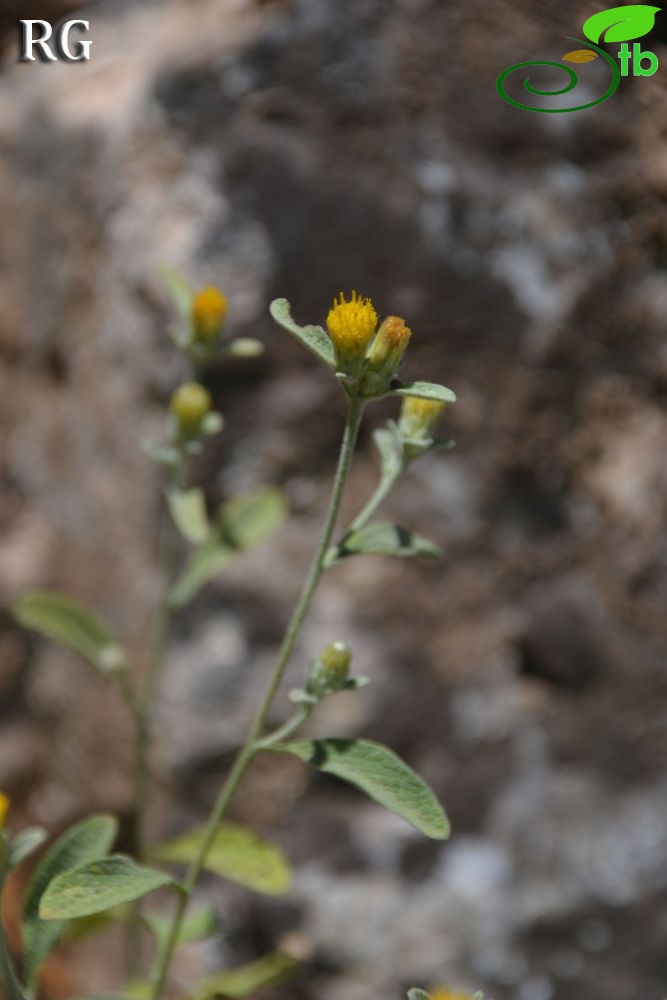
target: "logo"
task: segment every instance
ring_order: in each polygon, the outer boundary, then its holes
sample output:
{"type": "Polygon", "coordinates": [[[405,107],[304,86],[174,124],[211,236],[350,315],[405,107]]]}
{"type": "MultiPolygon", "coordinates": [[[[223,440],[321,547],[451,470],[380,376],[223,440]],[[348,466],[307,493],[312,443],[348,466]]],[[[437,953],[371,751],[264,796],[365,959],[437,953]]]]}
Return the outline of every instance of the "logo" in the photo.
{"type": "Polygon", "coordinates": [[[655,23],[655,16],[662,8],[641,4],[634,4],[604,10],[590,17],[583,25],[583,33],[587,41],[567,36],[569,40],[587,46],[566,53],[562,58],[562,62],[535,60],[515,64],[502,72],[497,79],[496,88],[501,98],[515,107],[532,112],[552,114],[578,111],[593,107],[609,99],[616,91],[622,78],[631,74],[636,77],[650,77],[658,70],[658,58],[653,52],[642,49],[640,43],[634,40],[643,37],[651,31],[655,23]],[[524,90],[537,97],[558,97],[573,91],[579,81],[576,73],[565,62],[580,64],[590,63],[601,57],[606,61],[611,72],[611,81],[608,88],[601,97],[573,107],[533,107],[514,98],[506,91],[506,82],[509,76],[516,71],[538,66],[552,67],[567,73],[568,83],[560,89],[548,90],[538,89],[532,85],[528,75],[523,81],[524,90]],[[610,43],[619,42],[623,43],[617,54],[620,62],[620,69],[614,58],[596,44],[601,42],[610,43]],[[634,41],[632,48],[627,44],[634,41]]]}
{"type": "Polygon", "coordinates": [[[46,20],[20,20],[19,24],[20,40],[19,62],[55,62],[59,60],[70,62],[89,61],[92,41],[79,39],[72,44],[71,34],[74,29],[90,30],[90,22],[86,20],[69,20],[60,25],[54,33],[54,27],[46,20]]]}

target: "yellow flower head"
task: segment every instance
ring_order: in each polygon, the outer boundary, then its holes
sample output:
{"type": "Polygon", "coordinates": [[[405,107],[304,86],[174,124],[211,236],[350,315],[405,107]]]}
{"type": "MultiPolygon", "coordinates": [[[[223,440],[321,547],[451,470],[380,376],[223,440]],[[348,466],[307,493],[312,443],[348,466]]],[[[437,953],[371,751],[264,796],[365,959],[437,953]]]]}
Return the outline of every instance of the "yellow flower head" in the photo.
{"type": "Polygon", "coordinates": [[[4,793],[0,792],[0,831],[4,826],[6,817],[10,807],[10,800],[4,793]]]}
{"type": "Polygon", "coordinates": [[[410,396],[406,396],[403,401],[399,424],[400,432],[404,438],[415,440],[416,439],[431,440],[439,418],[445,407],[446,403],[410,396]]]}
{"type": "Polygon", "coordinates": [[[343,372],[355,372],[365,357],[367,349],[376,332],[378,317],[370,299],[364,299],[353,291],[349,303],[341,291],[339,299],[335,300],[327,316],[327,327],[334,346],[339,367],[343,372]]]}
{"type": "Polygon", "coordinates": [[[182,385],[173,393],[170,403],[170,410],[177,423],[180,430],[187,434],[195,433],[199,428],[204,418],[211,409],[212,401],[209,393],[200,383],[190,382],[182,385]]]}
{"type": "Polygon", "coordinates": [[[193,336],[195,343],[210,347],[214,345],[218,338],[228,311],[228,300],[215,286],[209,286],[197,293],[192,301],[191,316],[193,336]]]}
{"type": "Polygon", "coordinates": [[[380,395],[385,391],[396,374],[401,363],[411,337],[411,331],[402,318],[395,316],[388,316],[382,323],[367,355],[368,365],[368,373],[364,381],[363,390],[370,395],[380,395]]]}

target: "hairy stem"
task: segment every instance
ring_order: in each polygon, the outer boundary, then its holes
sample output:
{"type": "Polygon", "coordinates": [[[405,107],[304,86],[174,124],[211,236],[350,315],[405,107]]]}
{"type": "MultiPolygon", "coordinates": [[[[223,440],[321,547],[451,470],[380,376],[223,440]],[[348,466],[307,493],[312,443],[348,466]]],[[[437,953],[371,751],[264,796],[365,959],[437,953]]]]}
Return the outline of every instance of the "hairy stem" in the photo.
{"type": "Polygon", "coordinates": [[[366,526],[379,507],[387,497],[397,482],[403,471],[403,467],[398,471],[392,475],[382,477],[375,491],[368,501],[349,526],[348,533],[357,531],[366,526]]]}
{"type": "MultiPolygon", "coordinates": [[[[169,591],[173,583],[178,559],[178,547],[176,533],[165,510],[161,549],[162,575],[162,592],[155,618],[145,677],[140,691],[130,699],[135,719],[135,748],[134,799],[131,816],[131,848],[136,859],[142,861],[146,855],[145,830],[151,787],[152,714],[158,695],[166,641],[171,620],[171,610],[168,599],[169,591]]],[[[132,907],[126,930],[126,962],[128,978],[134,978],[141,970],[141,901],[137,901],[132,907]]],[[[173,470],[169,482],[169,487],[181,485],[184,474],[184,464],[182,459],[177,468],[173,470]]]]}
{"type": "Polygon", "coordinates": [[[294,611],[284,636],[266,692],[252,722],[248,734],[220,791],[209,818],[204,838],[197,856],[189,867],[184,884],[184,892],[179,899],[165,946],[159,958],[151,1000],[161,1000],[165,989],[170,968],[177,945],[179,934],[191,895],[201,875],[219,827],[252,759],[259,748],[258,743],[264,731],[269,714],[281,684],[299,633],[324,569],[325,557],[330,545],[353,455],[364,406],[363,401],[351,398],[331,497],[320,540],[294,611]]]}

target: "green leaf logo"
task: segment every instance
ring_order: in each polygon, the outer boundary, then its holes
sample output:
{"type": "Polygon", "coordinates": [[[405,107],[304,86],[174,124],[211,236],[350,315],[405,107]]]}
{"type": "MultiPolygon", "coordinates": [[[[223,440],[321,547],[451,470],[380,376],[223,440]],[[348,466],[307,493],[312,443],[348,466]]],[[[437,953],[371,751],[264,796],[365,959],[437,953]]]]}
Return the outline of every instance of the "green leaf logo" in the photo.
{"type": "Polygon", "coordinates": [[[639,38],[649,33],[654,26],[656,13],[662,8],[642,4],[618,6],[598,13],[588,19],[583,26],[583,31],[587,38],[594,42],[623,42],[639,38]]]}

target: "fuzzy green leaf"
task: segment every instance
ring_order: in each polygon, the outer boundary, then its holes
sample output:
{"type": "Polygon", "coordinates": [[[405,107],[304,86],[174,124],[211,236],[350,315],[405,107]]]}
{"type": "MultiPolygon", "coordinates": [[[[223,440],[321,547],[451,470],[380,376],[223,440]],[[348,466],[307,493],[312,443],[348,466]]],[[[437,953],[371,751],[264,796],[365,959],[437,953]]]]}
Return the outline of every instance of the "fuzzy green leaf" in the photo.
{"type": "Polygon", "coordinates": [[[40,904],[45,892],[53,879],[81,864],[101,858],[110,850],[117,833],[117,821],[111,816],[99,815],[88,818],[73,826],[62,835],[49,850],[38,866],[29,884],[25,897],[22,928],[24,953],[24,967],[30,989],[36,984],[40,966],[56,944],[63,930],[62,922],[44,922],[39,915],[40,904]]]}
{"type": "MultiPolygon", "coordinates": [[[[182,923],[178,937],[177,947],[195,941],[202,940],[216,933],[218,921],[215,911],[210,908],[206,908],[187,913],[182,923]]],[[[154,913],[143,913],[142,918],[144,923],[155,938],[161,948],[165,946],[171,930],[172,920],[154,913]]]]}
{"type": "MultiPolygon", "coordinates": [[[[292,878],[292,870],[282,850],[275,845],[261,838],[244,826],[233,823],[224,823],[219,829],[206,862],[206,868],[213,873],[236,882],[255,891],[270,895],[280,895],[288,890],[292,878]]],[[[206,831],[201,828],[158,846],[152,854],[157,861],[188,864],[198,856],[206,831]]]]}
{"type": "Polygon", "coordinates": [[[413,989],[408,992],[408,1000],[431,1000],[430,995],[422,990],[418,989],[413,989]]]}
{"type": "Polygon", "coordinates": [[[173,879],[161,872],[138,865],[129,858],[121,855],[112,856],[85,864],[61,874],[50,883],[40,902],[39,913],[42,920],[67,920],[105,911],[120,904],[138,899],[159,888],[167,887],[178,888],[173,879]]]}
{"type": "Polygon", "coordinates": [[[175,489],[169,490],[167,494],[167,502],[172,519],[182,536],[189,542],[196,545],[203,543],[209,535],[210,527],[206,510],[206,505],[203,491],[196,487],[187,490],[175,489]]]}
{"type": "Polygon", "coordinates": [[[12,868],[17,866],[41,846],[46,840],[48,836],[47,831],[40,827],[32,827],[26,829],[12,839],[9,849],[9,855],[8,864],[12,868]]]}
{"type": "Polygon", "coordinates": [[[392,390],[392,394],[400,396],[407,396],[447,403],[452,403],[456,402],[456,395],[452,390],[444,386],[438,384],[419,381],[404,383],[392,390]]]}
{"type": "Polygon", "coordinates": [[[389,421],[385,427],[380,427],[374,431],[373,437],[380,459],[382,474],[386,479],[394,479],[402,472],[404,461],[403,462],[404,453],[403,442],[396,423],[389,421]]]}
{"type": "Polygon", "coordinates": [[[182,574],[171,589],[168,597],[169,605],[175,609],[183,607],[193,599],[203,586],[216,577],[234,557],[235,550],[217,539],[213,539],[198,547],[192,553],[182,574]]]}
{"type": "Polygon", "coordinates": [[[180,316],[184,319],[189,319],[193,300],[194,294],[190,284],[184,274],[177,270],[168,266],[162,266],[159,270],[160,276],[180,316]]]}
{"type": "Polygon", "coordinates": [[[348,557],[361,554],[374,555],[387,555],[403,557],[422,556],[437,558],[442,554],[442,550],[436,545],[418,534],[388,522],[374,522],[346,536],[340,544],[327,555],[326,564],[331,565],[348,557]]]}
{"type": "Polygon", "coordinates": [[[450,833],[449,823],[441,806],[427,784],[394,752],[382,744],[367,740],[324,739],[313,741],[297,741],[275,746],[270,749],[291,754],[321,771],[334,775],[356,786],[370,797],[397,814],[429,838],[446,839],[450,833]]]}
{"type": "Polygon", "coordinates": [[[14,604],[13,611],[18,622],[24,627],[63,644],[76,652],[100,671],[107,674],[122,664],[125,658],[124,651],[114,640],[106,628],[94,614],[78,601],[55,592],[32,591],[24,594],[14,604]]]}
{"type": "Polygon", "coordinates": [[[213,534],[193,551],[184,570],[169,594],[170,607],[179,608],[185,606],[199,591],[204,585],[216,577],[233,558],[236,553],[263,541],[283,523],[286,515],[286,504],[282,493],[274,488],[262,488],[234,498],[223,505],[218,516],[218,521],[213,534]]]}
{"type": "Polygon", "coordinates": [[[302,327],[295,323],[291,315],[291,308],[289,302],[285,299],[276,299],[271,303],[270,310],[271,315],[276,322],[294,336],[301,344],[322,361],[331,369],[335,369],[334,349],[331,341],[324,329],[318,326],[312,325],[302,327]]]}
{"type": "Polygon", "coordinates": [[[266,487],[242,494],[227,501],[220,510],[219,519],[222,538],[234,548],[242,550],[261,543],[278,529],[285,520],[287,509],[285,498],[281,491],[272,487],[266,487]]]}
{"type": "Polygon", "coordinates": [[[196,988],[193,1000],[242,1000],[265,988],[279,984],[293,975],[298,966],[297,960],[283,953],[278,952],[267,955],[256,961],[214,976],[206,980],[196,988]]]}
{"type": "Polygon", "coordinates": [[[642,37],[650,32],[654,26],[656,13],[662,8],[641,4],[614,7],[590,16],[583,25],[583,33],[594,43],[602,41],[610,43],[628,41],[642,37]]]}

